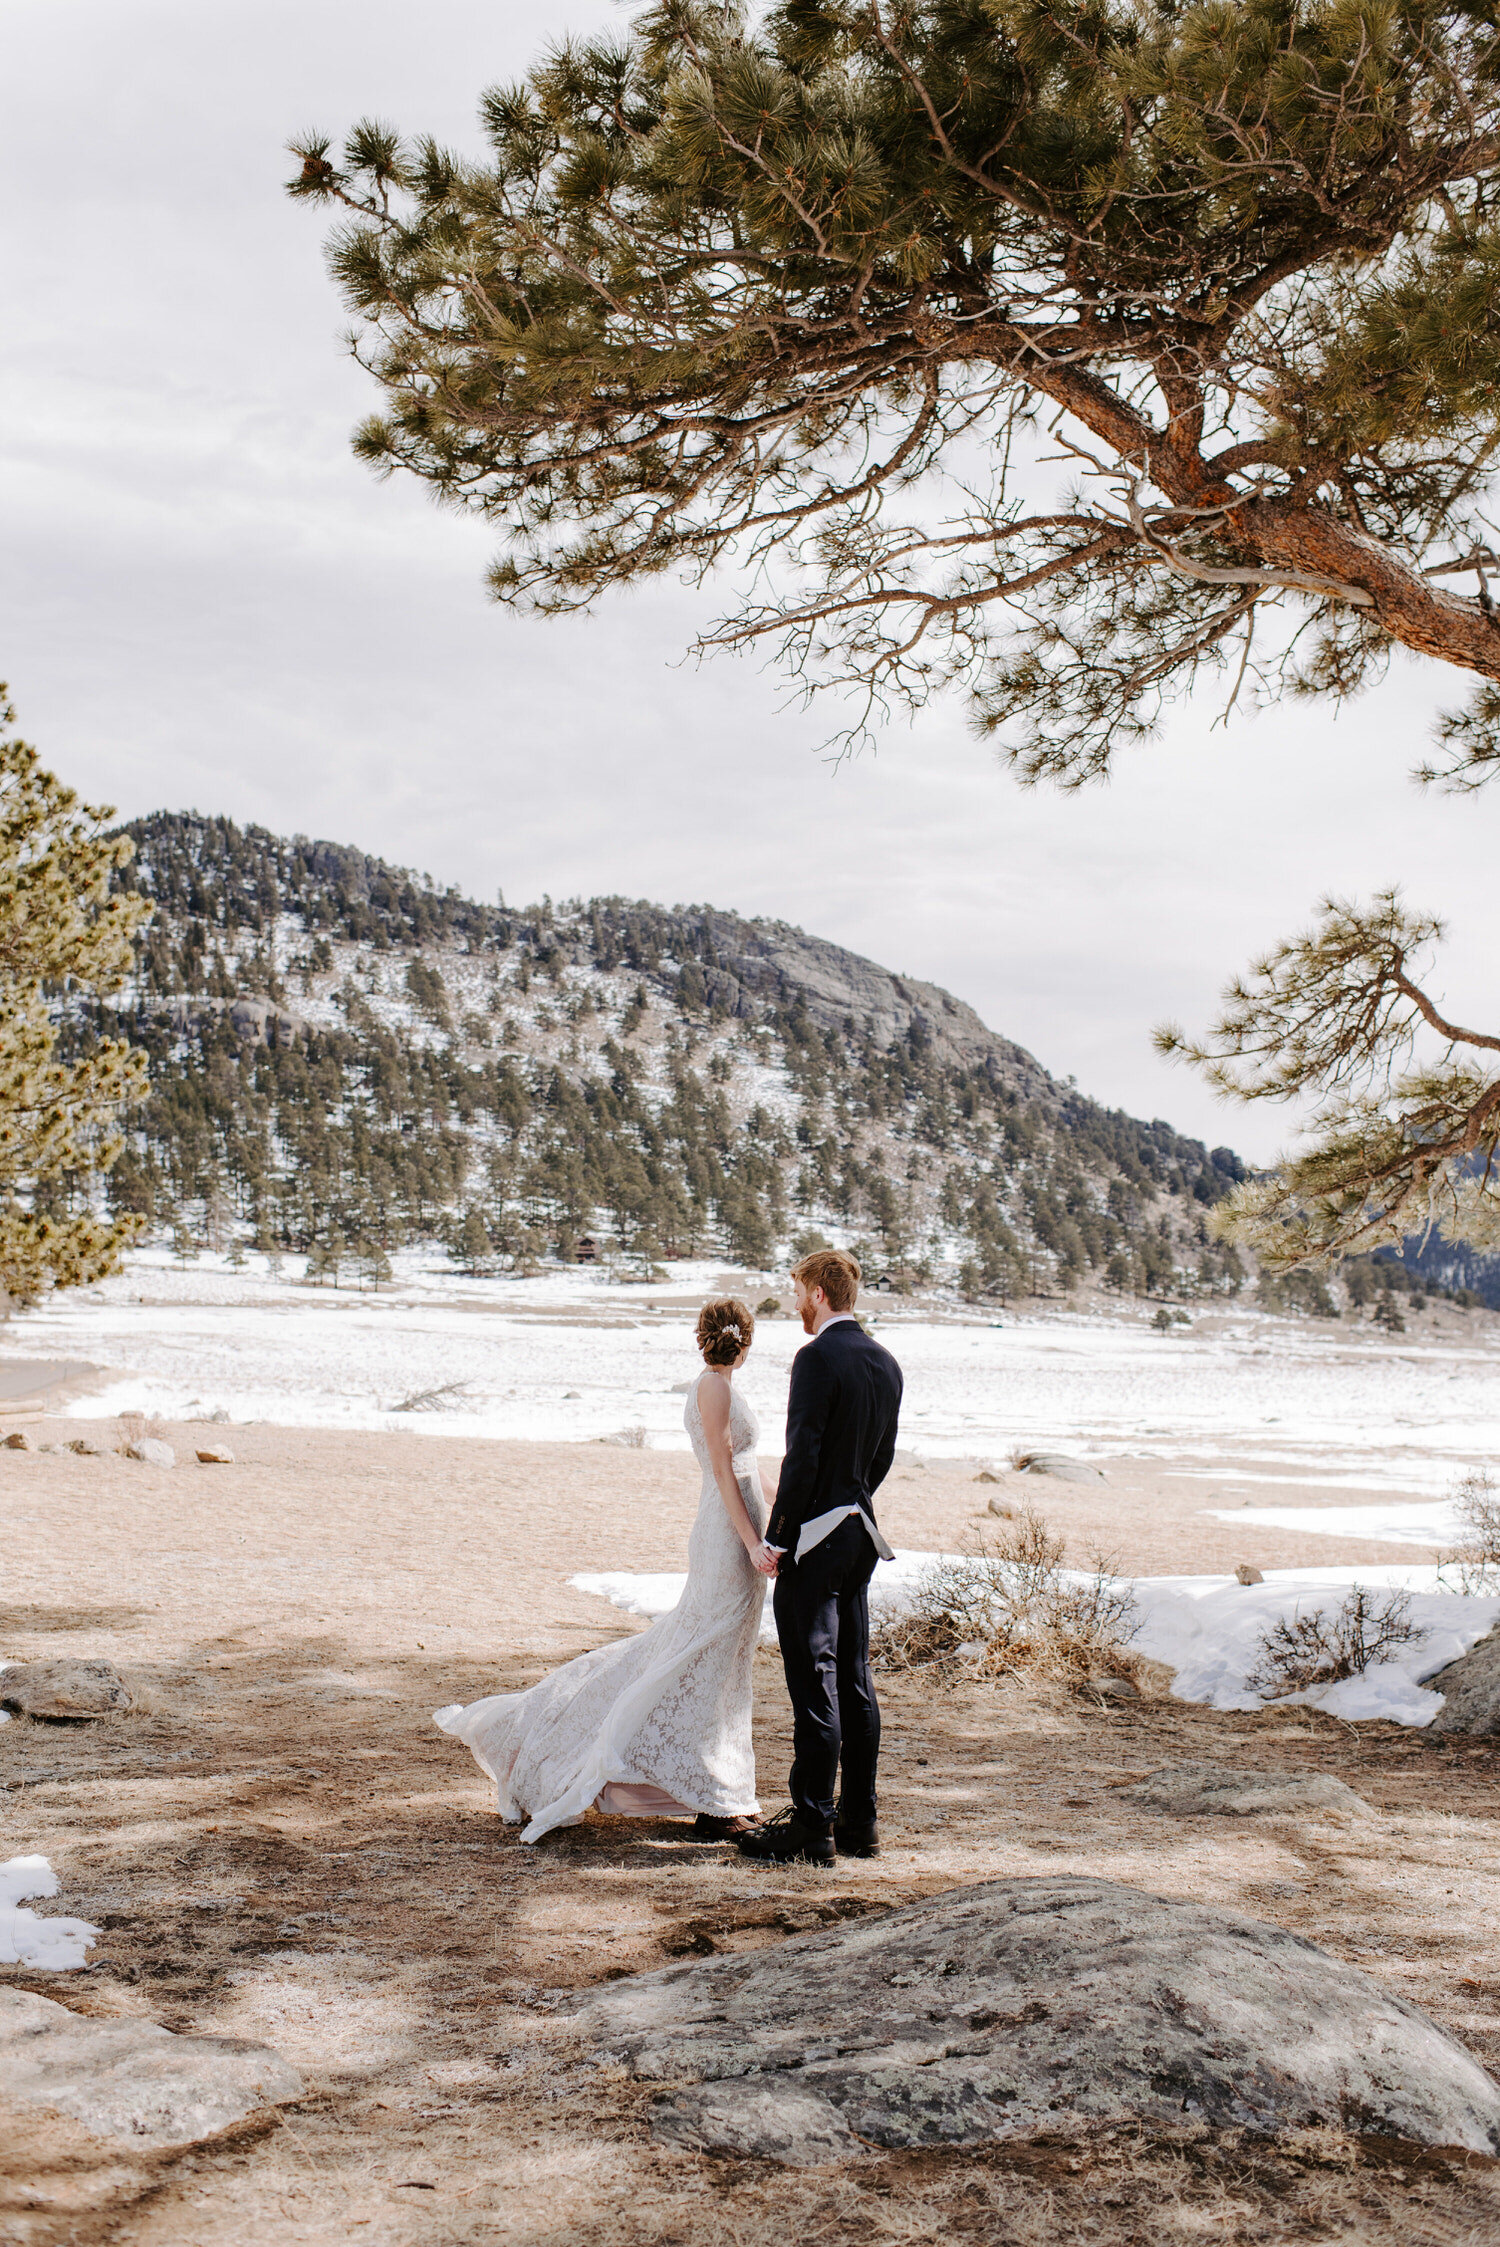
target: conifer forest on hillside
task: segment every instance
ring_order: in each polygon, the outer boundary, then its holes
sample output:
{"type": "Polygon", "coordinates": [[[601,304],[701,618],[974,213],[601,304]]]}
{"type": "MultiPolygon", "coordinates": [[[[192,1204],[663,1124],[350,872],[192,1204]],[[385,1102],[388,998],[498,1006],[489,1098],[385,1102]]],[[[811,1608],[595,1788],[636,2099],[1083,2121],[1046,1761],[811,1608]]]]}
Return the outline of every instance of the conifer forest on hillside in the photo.
{"type": "MultiPolygon", "coordinates": [[[[1207,1216],[1245,1171],[1236,1155],[1103,1107],[989,1029],[960,1001],[782,924],[609,898],[519,909],[478,903],[351,849],[193,815],[157,814],[129,826],[136,854],[119,878],[153,901],[133,988],[69,1026],[78,1043],[121,1028],[149,1054],[150,1085],[109,1182],[113,1202],[183,1249],[302,1251],[314,1276],[378,1285],[392,1250],[431,1239],[474,1273],[525,1272],[552,1258],[602,1257],[635,1272],[693,1254],[766,1269],[807,1238],[845,1241],[893,1288],[945,1282],[973,1299],[1065,1294],[1084,1284],[1162,1299],[1233,1295],[1249,1276],[1237,1250],[1213,1239],[1207,1216]]],[[[1326,1282],[1281,1283],[1280,1308],[1335,1309],[1326,1282]]],[[[1381,1272],[1379,1294],[1422,1284],[1397,1266],[1381,1272]]],[[[1356,1303],[1378,1293],[1354,1267],[1342,1283],[1356,1303]]]]}

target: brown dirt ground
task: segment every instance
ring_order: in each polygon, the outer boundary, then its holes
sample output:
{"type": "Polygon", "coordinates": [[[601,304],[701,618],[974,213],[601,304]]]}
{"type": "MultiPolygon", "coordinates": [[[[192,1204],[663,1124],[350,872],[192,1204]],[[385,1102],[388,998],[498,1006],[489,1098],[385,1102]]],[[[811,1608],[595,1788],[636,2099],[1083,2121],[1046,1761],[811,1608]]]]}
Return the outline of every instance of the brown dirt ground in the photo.
{"type": "MultiPolygon", "coordinates": [[[[145,2013],[172,2028],[263,2037],[306,2071],[302,2107],[185,2157],[154,2162],[114,2156],[44,2114],[2,2118],[0,2238],[33,2247],[280,2247],[295,2240],[395,2247],[864,2241],[1100,2242],[1489,2242],[1500,2236],[1500,2165],[1324,2136],[1273,2148],[1196,2131],[1169,2141],[1125,2132],[1009,2150],[880,2156],[805,2175],[700,2159],[652,2145],[639,2087],[587,2063],[557,2026],[573,1989],[680,1957],[761,1943],[967,1882],[1075,1866],[1172,1895],[1232,1905],[1297,1930],[1409,1996],[1500,2069],[1500,1864],[1493,1840],[1500,1752],[1378,1724],[1351,1726],[1301,1710],[1225,1715],[1158,1697],[1110,1710],[1050,1688],[885,1681],[884,1857],[825,1870],[751,1868],[730,1851],[685,1843],[680,1826],[597,1819],[528,1850],[490,1812],[486,1782],[428,1715],[440,1703],[531,1680],[556,1661],[639,1626],[565,1585],[574,1570],[678,1566],[697,1489],[685,1455],[382,1434],[168,1428],[180,1454],[227,1433],[240,1463],[166,1472],[120,1459],[0,1452],[0,1511],[9,1571],[0,1598],[0,1657],[103,1654],[142,1688],[144,1711],[96,1725],[0,1727],[5,1853],[45,1852],[63,1880],[57,1907],[105,1929],[87,1973],[0,1973],[90,2014],[145,2013]],[[1377,1807],[1378,1819],[1175,1820],[1125,1806],[1121,1786],[1159,1764],[1200,1758],[1337,1772],[1377,1807]]],[[[1198,1509],[1234,1500],[1178,1463],[1119,1461],[1097,1489],[1017,1478],[1001,1499],[1037,1501],[1079,1554],[1094,1542],[1148,1572],[1401,1558],[1400,1549],[1211,1523],[1198,1509]]],[[[953,1547],[993,1494],[966,1469],[900,1467],[881,1512],[896,1543],[953,1547]]],[[[757,1681],[762,1798],[774,1805],[789,1751],[778,1666],[763,1654],[757,1681]]],[[[1286,1489],[1276,1500],[1349,1503],[1360,1493],[1286,1489]]],[[[77,1433],[72,1423],[30,1426],[34,1443],[77,1433]]]]}

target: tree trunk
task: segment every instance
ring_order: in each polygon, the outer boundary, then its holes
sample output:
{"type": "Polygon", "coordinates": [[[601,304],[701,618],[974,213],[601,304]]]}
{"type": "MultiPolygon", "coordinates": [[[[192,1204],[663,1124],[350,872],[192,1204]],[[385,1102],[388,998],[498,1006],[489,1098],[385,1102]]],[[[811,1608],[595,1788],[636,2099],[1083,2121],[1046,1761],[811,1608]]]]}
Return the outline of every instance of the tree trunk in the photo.
{"type": "MultiPolygon", "coordinates": [[[[1366,594],[1368,611],[1393,639],[1419,653],[1500,681],[1500,621],[1479,601],[1444,591],[1390,548],[1316,506],[1300,506],[1285,498],[1258,500],[1248,497],[1225,517],[1229,533],[1243,543],[1248,560],[1366,594]]],[[[1096,373],[1083,366],[1037,368],[1020,369],[1021,379],[1063,405],[1122,459],[1147,474],[1176,506],[1213,507],[1233,500],[1234,491],[1195,449],[1171,440],[1096,373]]]]}
{"type": "Polygon", "coordinates": [[[1420,653],[1500,681],[1500,622],[1478,602],[1443,590],[1390,549],[1320,509],[1297,507],[1285,501],[1250,502],[1229,518],[1253,552],[1269,563],[1331,580],[1368,594],[1371,613],[1391,638],[1420,653]]]}

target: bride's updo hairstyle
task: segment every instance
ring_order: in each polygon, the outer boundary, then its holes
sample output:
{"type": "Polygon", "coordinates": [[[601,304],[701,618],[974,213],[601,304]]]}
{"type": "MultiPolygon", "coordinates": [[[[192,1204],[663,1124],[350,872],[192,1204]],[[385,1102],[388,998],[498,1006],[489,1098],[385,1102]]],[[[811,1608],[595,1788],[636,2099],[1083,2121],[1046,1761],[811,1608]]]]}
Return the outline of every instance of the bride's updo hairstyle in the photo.
{"type": "Polygon", "coordinates": [[[697,1343],[706,1365],[712,1369],[724,1370],[733,1366],[752,1342],[755,1320],[747,1305],[737,1298],[721,1298],[708,1302],[700,1312],[696,1332],[697,1343]]]}

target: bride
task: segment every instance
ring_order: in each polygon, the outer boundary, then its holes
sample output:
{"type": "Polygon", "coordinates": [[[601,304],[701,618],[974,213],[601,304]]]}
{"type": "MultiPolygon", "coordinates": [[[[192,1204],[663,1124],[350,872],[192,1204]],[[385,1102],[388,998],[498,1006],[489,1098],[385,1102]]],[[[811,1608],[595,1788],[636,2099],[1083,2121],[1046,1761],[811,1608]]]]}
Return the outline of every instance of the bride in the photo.
{"type": "Polygon", "coordinates": [[[641,1633],[568,1662],[529,1689],[435,1711],[438,1727],[464,1741],[496,1787],[500,1814],[512,1823],[529,1818],[520,1839],[532,1844],[554,1828],[579,1823],[591,1805],[608,1814],[639,1817],[694,1817],[693,1838],[720,1841],[747,1831],[758,1818],[751,1733],[752,1665],[773,1558],[762,1541],[768,1505],[755,1457],[759,1423],[732,1383],[750,1348],[755,1321],[743,1302],[729,1297],[707,1303],[698,1319],[697,1340],[706,1367],[688,1394],[683,1420],[703,1474],[699,1507],[689,1539],[687,1581],[677,1606],[641,1633]]]}

